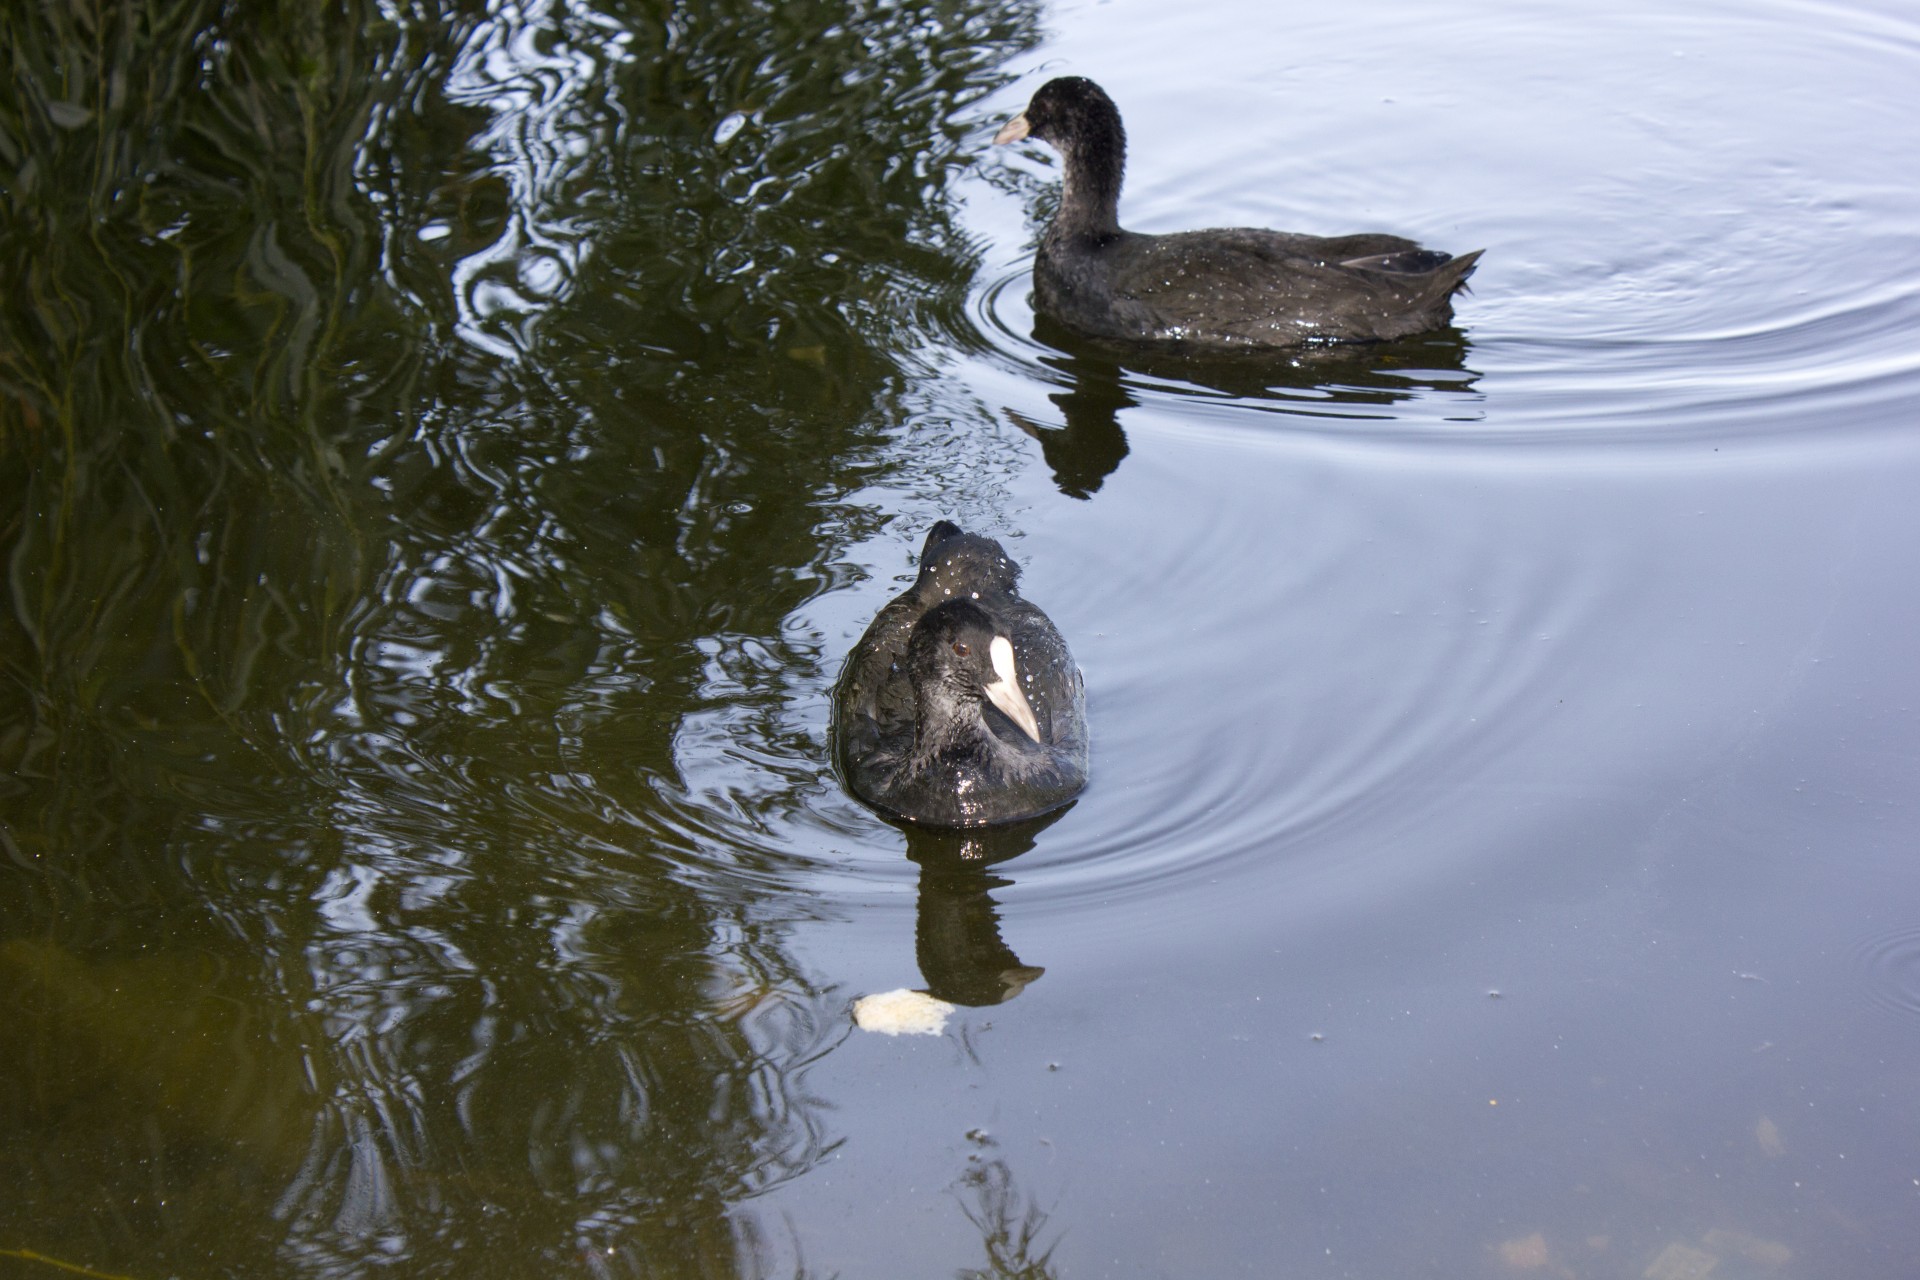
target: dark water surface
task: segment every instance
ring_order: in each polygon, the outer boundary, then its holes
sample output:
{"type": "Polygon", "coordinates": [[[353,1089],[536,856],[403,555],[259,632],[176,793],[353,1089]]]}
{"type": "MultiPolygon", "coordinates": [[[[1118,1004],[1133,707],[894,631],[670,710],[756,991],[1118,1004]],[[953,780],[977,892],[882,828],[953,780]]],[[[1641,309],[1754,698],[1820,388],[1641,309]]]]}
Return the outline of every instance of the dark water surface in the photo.
{"type": "Polygon", "coordinates": [[[67,8],[0,18],[14,74],[0,97],[0,539],[8,582],[0,647],[0,1274],[158,1276],[1161,1276],[1874,1278],[1914,1274],[1920,1239],[1920,206],[1920,20],[1896,4],[1332,9],[1236,4],[719,3],[497,6],[443,18],[393,5],[67,8]],[[1240,222],[1324,233],[1384,228],[1485,257],[1453,331],[1376,350],[1228,365],[1109,352],[1036,325],[1026,301],[1033,239],[1058,179],[1050,152],[986,142],[1048,74],[1095,75],[1126,112],[1134,149],[1123,217],[1143,231],[1240,222]],[[1054,821],[966,839],[897,831],[845,796],[827,764],[828,692],[840,662],[939,515],[1005,541],[1087,672],[1094,783],[1054,821]],[[954,1005],[938,1034],[889,1036],[854,1024],[855,1000],[903,987],[954,1005]]]}

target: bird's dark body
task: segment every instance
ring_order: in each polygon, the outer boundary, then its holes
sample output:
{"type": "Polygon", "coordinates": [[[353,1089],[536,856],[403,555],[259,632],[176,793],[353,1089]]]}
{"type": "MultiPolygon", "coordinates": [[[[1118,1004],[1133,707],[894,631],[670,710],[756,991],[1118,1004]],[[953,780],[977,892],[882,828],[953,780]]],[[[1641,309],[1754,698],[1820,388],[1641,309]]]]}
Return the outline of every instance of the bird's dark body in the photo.
{"type": "Polygon", "coordinates": [[[1227,228],[1154,235],[1121,229],[1116,215],[1125,159],[1125,135],[1117,109],[1097,84],[1068,76],[1042,86],[1023,114],[1002,130],[999,141],[1033,136],[1050,142],[1062,155],[1065,172],[1059,209],[1041,241],[1034,269],[1037,309],[1086,336],[1112,340],[1184,344],[1206,348],[1287,348],[1319,343],[1390,340],[1445,326],[1452,320],[1452,299],[1475,267],[1480,251],[1455,257],[1385,233],[1319,237],[1250,228],[1227,228]]]}
{"type": "Polygon", "coordinates": [[[940,521],[928,534],[916,583],[883,607],[849,656],[835,690],[835,752],[845,780],[856,797],[896,817],[937,826],[975,826],[1030,818],[1069,802],[1085,784],[1088,752],[1083,681],[1064,641],[1045,613],[1017,594],[1018,569],[998,543],[940,521]],[[915,633],[937,609],[953,600],[967,601],[988,618],[994,632],[1008,637],[1039,735],[1036,742],[997,708],[973,698],[959,707],[938,691],[916,685],[910,654],[915,633]]]}
{"type": "Polygon", "coordinates": [[[1246,227],[1159,235],[1124,232],[1082,240],[1049,234],[1041,244],[1034,271],[1038,308],[1079,332],[1097,338],[1187,343],[1207,347],[1294,347],[1318,342],[1391,340],[1446,326],[1452,319],[1451,300],[1473,268],[1479,252],[1454,259],[1398,237],[1378,234],[1323,238],[1246,227]]]}

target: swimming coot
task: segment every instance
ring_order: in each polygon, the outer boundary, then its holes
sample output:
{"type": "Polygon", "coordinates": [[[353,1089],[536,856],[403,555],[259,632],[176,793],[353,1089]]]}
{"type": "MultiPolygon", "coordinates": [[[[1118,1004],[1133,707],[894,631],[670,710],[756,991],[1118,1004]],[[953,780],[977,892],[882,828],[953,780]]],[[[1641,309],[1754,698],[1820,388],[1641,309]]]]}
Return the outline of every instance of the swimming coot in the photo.
{"type": "Polygon", "coordinates": [[[1242,227],[1157,235],[1128,232],[1116,220],[1125,158],[1125,135],[1117,108],[1099,85],[1082,77],[1049,80],[993,140],[1004,144],[1031,137],[1048,141],[1063,157],[1064,179],[1058,211],[1041,240],[1034,271],[1038,309],[1074,329],[1097,338],[1183,342],[1208,347],[1286,348],[1321,342],[1389,340],[1444,326],[1452,319],[1451,299],[1472,272],[1481,250],[1456,258],[1393,235],[1370,234],[1326,238],[1242,227]]]}
{"type": "Polygon", "coordinates": [[[997,541],[963,532],[947,520],[928,531],[915,584],[882,609],[850,655],[835,691],[835,752],[847,784],[859,799],[902,820],[945,827],[971,827],[1035,817],[1069,802],[1085,785],[1089,760],[1083,682],[1064,641],[1045,613],[1017,595],[1018,568],[997,541]]]}

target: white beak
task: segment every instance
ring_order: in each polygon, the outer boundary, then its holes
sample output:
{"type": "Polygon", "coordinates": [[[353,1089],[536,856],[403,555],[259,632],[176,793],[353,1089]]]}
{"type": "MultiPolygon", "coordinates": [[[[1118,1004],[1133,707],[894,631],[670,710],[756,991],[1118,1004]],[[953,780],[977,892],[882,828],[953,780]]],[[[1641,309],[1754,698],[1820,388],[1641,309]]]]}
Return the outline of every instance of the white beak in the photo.
{"type": "Polygon", "coordinates": [[[1041,741],[1037,720],[1020,686],[1011,643],[1006,637],[995,636],[990,643],[990,660],[997,678],[983,690],[990,701],[1018,725],[1035,742],[1041,741]]]}
{"type": "Polygon", "coordinates": [[[1005,144],[1025,139],[1029,134],[1029,124],[1024,113],[1013,117],[995,136],[993,140],[994,144],[1005,144]]]}

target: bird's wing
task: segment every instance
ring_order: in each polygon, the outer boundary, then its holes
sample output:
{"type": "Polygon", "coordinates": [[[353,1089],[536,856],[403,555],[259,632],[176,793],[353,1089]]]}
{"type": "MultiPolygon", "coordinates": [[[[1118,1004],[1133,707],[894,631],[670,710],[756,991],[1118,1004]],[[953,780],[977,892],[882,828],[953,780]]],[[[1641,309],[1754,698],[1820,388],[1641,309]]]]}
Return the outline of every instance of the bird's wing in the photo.
{"type": "Polygon", "coordinates": [[[1341,319],[1400,309],[1419,300],[1431,269],[1447,259],[1399,237],[1372,234],[1321,239],[1248,228],[1138,238],[1121,247],[1112,272],[1116,293],[1150,310],[1169,336],[1245,336],[1251,341],[1271,341],[1275,334],[1299,330],[1311,335],[1362,336],[1343,331],[1341,319]]]}

